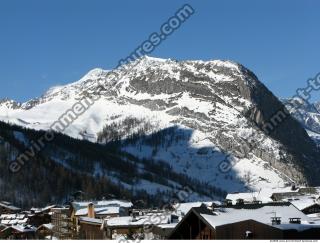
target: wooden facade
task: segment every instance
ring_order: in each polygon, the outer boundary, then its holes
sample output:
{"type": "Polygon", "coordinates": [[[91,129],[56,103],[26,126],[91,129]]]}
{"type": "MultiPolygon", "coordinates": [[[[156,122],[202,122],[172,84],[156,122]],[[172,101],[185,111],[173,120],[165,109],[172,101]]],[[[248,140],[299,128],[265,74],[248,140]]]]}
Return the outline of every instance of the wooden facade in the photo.
{"type": "Polygon", "coordinates": [[[224,239],[228,240],[235,239],[255,239],[259,240],[272,239],[283,239],[283,234],[282,230],[276,228],[253,220],[246,220],[238,222],[232,224],[228,224],[216,227],[216,239],[224,239]]]}
{"type": "Polygon", "coordinates": [[[17,230],[16,228],[12,227],[8,227],[1,231],[0,236],[1,239],[14,240],[24,240],[37,239],[35,230],[17,230]]]}
{"type": "Polygon", "coordinates": [[[52,227],[48,227],[48,226],[44,224],[44,225],[39,226],[37,229],[36,234],[36,238],[39,239],[43,240],[44,239],[52,239],[53,235],[53,232],[52,227]]]}
{"type": "MultiPolygon", "coordinates": [[[[265,240],[280,239],[319,239],[320,235],[320,227],[313,227],[307,228],[301,231],[294,230],[295,226],[291,229],[287,226],[283,227],[276,225],[265,224],[251,219],[239,221],[233,223],[221,224],[214,226],[207,222],[205,218],[201,216],[205,214],[209,215],[213,215],[212,211],[202,208],[192,208],[185,217],[181,220],[168,237],[170,239],[205,239],[212,240],[216,239],[223,240],[232,240],[236,239],[240,240],[249,239],[265,240]]],[[[297,220],[290,222],[295,225],[301,223],[297,220]]]]}
{"type": "Polygon", "coordinates": [[[216,232],[214,228],[203,219],[200,215],[200,213],[208,213],[208,210],[204,208],[192,208],[188,213],[176,227],[172,232],[169,237],[169,239],[216,239],[216,232]]]}
{"type": "Polygon", "coordinates": [[[302,212],[308,215],[309,214],[320,213],[320,205],[316,203],[312,205],[310,205],[310,206],[303,209],[302,212]]]}
{"type": "Polygon", "coordinates": [[[162,225],[155,225],[152,227],[152,231],[154,238],[154,239],[159,240],[167,239],[172,232],[174,228],[175,227],[162,227],[162,225]]]}
{"type": "Polygon", "coordinates": [[[101,223],[97,223],[83,220],[80,219],[79,224],[80,225],[79,234],[80,239],[91,240],[101,240],[106,238],[104,229],[102,228],[101,230],[101,223]]]}
{"type": "Polygon", "coordinates": [[[43,212],[45,213],[41,212],[40,213],[36,213],[28,217],[29,221],[29,224],[33,225],[37,227],[38,227],[44,224],[47,224],[51,223],[51,215],[49,213],[43,212]]]}
{"type": "Polygon", "coordinates": [[[131,235],[136,234],[142,234],[144,230],[144,225],[127,225],[125,226],[107,226],[105,230],[106,230],[106,238],[109,239],[113,239],[113,235],[115,234],[120,235],[126,235],[130,238],[131,235]]]}
{"type": "Polygon", "coordinates": [[[69,208],[54,208],[50,210],[53,212],[52,218],[53,230],[53,235],[54,237],[62,240],[67,239],[77,239],[78,237],[76,229],[73,224],[70,217],[69,212],[70,214],[69,208]]]}
{"type": "Polygon", "coordinates": [[[253,220],[246,220],[238,222],[231,224],[222,225],[217,227],[213,227],[199,214],[195,210],[191,210],[184,220],[177,226],[169,237],[169,239],[202,239],[206,240],[221,239],[227,240],[238,239],[260,239],[258,240],[267,239],[283,239],[283,234],[282,230],[276,228],[253,220]]]}
{"type": "Polygon", "coordinates": [[[271,195],[271,199],[274,201],[282,201],[284,199],[295,197],[301,196],[305,195],[303,193],[296,191],[292,191],[290,192],[284,192],[274,193],[271,195]]]}
{"type": "Polygon", "coordinates": [[[284,230],[283,235],[283,239],[308,239],[319,240],[320,236],[320,228],[312,228],[303,231],[291,230],[284,230]]]}

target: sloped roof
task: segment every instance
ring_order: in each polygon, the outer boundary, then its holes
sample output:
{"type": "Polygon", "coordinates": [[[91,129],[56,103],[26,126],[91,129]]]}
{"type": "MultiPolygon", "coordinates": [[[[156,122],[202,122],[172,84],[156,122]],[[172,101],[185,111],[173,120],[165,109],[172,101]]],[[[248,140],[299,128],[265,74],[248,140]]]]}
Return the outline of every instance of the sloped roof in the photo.
{"type": "Polygon", "coordinates": [[[237,199],[242,199],[246,202],[260,201],[264,203],[270,202],[273,200],[270,198],[271,194],[265,194],[258,192],[246,192],[244,193],[230,193],[225,197],[227,198],[225,199],[232,200],[233,203],[236,203],[237,199]]]}
{"type": "Polygon", "coordinates": [[[13,225],[9,227],[15,230],[23,233],[30,232],[35,232],[36,230],[37,229],[33,226],[29,225],[23,225],[17,224],[19,225],[13,225]]]}
{"type": "Polygon", "coordinates": [[[93,203],[95,207],[110,206],[128,208],[132,207],[133,205],[131,202],[122,200],[102,200],[100,201],[75,201],[71,203],[73,208],[74,208],[77,210],[83,208],[88,207],[88,204],[93,203]]]}
{"type": "Polygon", "coordinates": [[[0,223],[7,225],[18,224],[16,223],[21,224],[26,223],[28,220],[27,216],[24,214],[3,214],[1,215],[0,216],[0,223]]]}
{"type": "Polygon", "coordinates": [[[289,203],[277,203],[273,203],[259,204],[254,204],[236,205],[228,207],[220,207],[213,210],[205,207],[192,208],[188,213],[177,225],[174,229],[169,238],[170,239],[185,221],[189,216],[190,214],[194,214],[198,217],[210,227],[214,229],[215,228],[220,226],[225,225],[251,220],[280,229],[292,229],[303,230],[311,228],[320,228],[320,224],[319,224],[308,217],[296,208],[296,207],[289,203]],[[272,225],[271,217],[281,217],[281,225],[272,225]],[[290,224],[290,218],[301,218],[301,224],[290,224]]]}
{"type": "Polygon", "coordinates": [[[289,192],[280,192],[274,193],[270,196],[276,199],[277,200],[281,200],[285,198],[299,196],[303,196],[303,193],[296,191],[293,191],[289,192]]]}
{"type": "Polygon", "coordinates": [[[172,223],[168,224],[165,224],[157,225],[158,228],[165,229],[171,229],[175,228],[178,223],[172,223]]]}
{"type": "Polygon", "coordinates": [[[307,223],[312,220],[304,214],[291,204],[271,204],[266,204],[259,207],[252,208],[246,207],[243,208],[229,207],[217,209],[214,211],[212,215],[204,214],[200,214],[213,228],[223,225],[235,223],[240,221],[249,220],[254,220],[261,223],[266,224],[271,224],[271,217],[281,217],[281,224],[289,224],[289,218],[301,218],[301,222],[307,223]]]}
{"type": "Polygon", "coordinates": [[[42,228],[49,229],[47,230],[52,230],[54,226],[52,223],[47,223],[49,224],[44,224],[40,225],[37,229],[38,230],[42,228]]]}
{"type": "Polygon", "coordinates": [[[48,206],[47,206],[43,208],[31,208],[30,210],[37,214],[37,213],[41,213],[49,210],[56,207],[56,205],[50,205],[48,206]]]}
{"type": "Polygon", "coordinates": [[[20,208],[16,207],[8,202],[2,201],[0,203],[0,207],[3,207],[13,211],[17,211],[21,210],[20,208]]]}
{"type": "Polygon", "coordinates": [[[165,213],[151,213],[146,215],[140,216],[134,218],[131,216],[119,217],[115,217],[110,219],[106,221],[106,226],[111,226],[115,227],[115,226],[119,227],[124,226],[122,227],[129,226],[134,226],[153,225],[157,225],[166,224],[170,223],[171,218],[171,214],[165,213]]]}
{"type": "MultiPolygon", "coordinates": [[[[96,215],[101,215],[114,214],[118,214],[120,211],[120,207],[108,206],[110,207],[95,207],[94,210],[96,215]]],[[[84,208],[82,208],[76,211],[75,215],[77,216],[88,215],[88,208],[86,207],[84,208]]]]}
{"type": "Polygon", "coordinates": [[[84,216],[88,215],[88,206],[91,202],[94,206],[95,214],[99,215],[116,214],[120,213],[121,207],[124,208],[130,208],[134,205],[132,203],[128,201],[118,200],[103,200],[101,201],[92,201],[94,202],[88,201],[81,201],[77,202],[77,201],[71,203],[73,208],[75,209],[75,215],[78,216],[84,216]]]}
{"type": "Polygon", "coordinates": [[[309,207],[318,204],[319,206],[319,202],[315,199],[309,196],[299,196],[297,197],[296,197],[284,199],[286,201],[288,201],[300,210],[303,210],[309,207]]]}
{"type": "Polygon", "coordinates": [[[177,213],[184,214],[184,215],[188,213],[190,209],[195,207],[199,207],[204,204],[204,205],[208,206],[212,206],[212,204],[221,205],[221,202],[217,201],[211,201],[205,202],[197,201],[199,202],[194,202],[180,203],[173,205],[173,207],[177,213]]]}
{"type": "Polygon", "coordinates": [[[79,218],[80,222],[86,222],[99,225],[102,225],[103,221],[102,219],[99,219],[87,217],[81,217],[79,218]]]}

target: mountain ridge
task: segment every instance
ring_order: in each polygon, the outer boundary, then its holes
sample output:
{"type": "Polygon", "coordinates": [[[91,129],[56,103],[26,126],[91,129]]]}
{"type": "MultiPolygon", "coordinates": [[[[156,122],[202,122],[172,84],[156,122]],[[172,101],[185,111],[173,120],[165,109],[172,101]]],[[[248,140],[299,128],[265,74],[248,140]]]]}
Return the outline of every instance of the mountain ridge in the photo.
{"type": "Polygon", "coordinates": [[[120,150],[143,159],[151,159],[169,164],[175,172],[184,174],[193,178],[201,178],[202,182],[217,186],[227,191],[256,189],[290,184],[294,181],[299,184],[307,183],[318,184],[317,174],[319,169],[319,154],[317,148],[304,129],[290,114],[272,133],[268,134],[262,128],[277,111],[286,109],[282,104],[253,73],[242,65],[231,61],[179,61],[144,57],[131,63],[132,69],[121,68],[111,71],[96,69],[89,72],[79,81],[63,86],[51,89],[38,99],[32,100],[14,108],[0,105],[0,114],[6,112],[7,116],[0,116],[1,120],[37,130],[46,130],[54,121],[77,101],[83,98],[95,96],[100,98],[88,110],[65,130],[65,134],[74,138],[107,144],[120,141],[120,150]],[[219,164],[228,155],[235,164],[228,173],[219,172],[219,164]],[[252,137],[263,137],[261,144],[257,145],[247,139],[252,137]],[[123,77],[116,82],[109,77],[110,72],[114,72],[123,77]],[[246,144],[244,157],[237,156],[246,144]],[[170,133],[162,132],[175,126],[179,126],[170,133]],[[150,142],[148,136],[161,133],[153,137],[154,141],[150,142]],[[97,93],[99,85],[105,87],[97,93]]]}

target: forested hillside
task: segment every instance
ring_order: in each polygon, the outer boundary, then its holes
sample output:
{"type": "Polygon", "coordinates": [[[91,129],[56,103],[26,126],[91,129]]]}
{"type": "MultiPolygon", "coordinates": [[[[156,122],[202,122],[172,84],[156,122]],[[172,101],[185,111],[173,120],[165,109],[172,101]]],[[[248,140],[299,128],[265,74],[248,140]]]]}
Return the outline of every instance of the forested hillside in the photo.
{"type": "Polygon", "coordinates": [[[1,199],[10,201],[22,207],[41,206],[51,203],[62,204],[72,199],[72,194],[77,191],[83,191],[84,199],[98,199],[112,197],[133,200],[140,200],[149,205],[159,205],[182,187],[187,186],[196,192],[194,197],[214,198],[223,197],[225,192],[212,186],[208,186],[184,175],[173,172],[167,163],[143,159],[139,159],[120,150],[122,141],[114,141],[106,145],[95,144],[87,141],[77,140],[61,134],[55,134],[55,139],[31,160],[26,163],[18,173],[11,173],[8,168],[9,162],[14,159],[20,152],[26,150],[32,141],[36,141],[44,133],[6,124],[0,122],[0,187],[1,199]],[[159,190],[152,188],[159,186],[159,190]]]}

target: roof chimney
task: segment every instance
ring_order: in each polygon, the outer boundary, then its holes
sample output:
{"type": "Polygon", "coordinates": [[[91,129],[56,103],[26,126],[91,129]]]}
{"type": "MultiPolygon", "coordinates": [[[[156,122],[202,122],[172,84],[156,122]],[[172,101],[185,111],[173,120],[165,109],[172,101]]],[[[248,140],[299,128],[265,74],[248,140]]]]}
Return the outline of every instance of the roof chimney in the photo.
{"type": "Polygon", "coordinates": [[[239,199],[236,200],[236,205],[244,205],[244,199],[239,198],[239,199]]]}
{"type": "Polygon", "coordinates": [[[291,224],[301,224],[301,218],[289,218],[290,225],[291,224]]]}
{"type": "Polygon", "coordinates": [[[224,203],[226,206],[232,206],[233,204],[232,205],[232,200],[228,199],[226,199],[224,203]]]}
{"type": "Polygon", "coordinates": [[[94,204],[92,202],[88,204],[88,217],[91,218],[95,218],[94,204]]]}
{"type": "Polygon", "coordinates": [[[272,226],[273,225],[280,225],[281,223],[281,217],[271,217],[272,226]]]}

